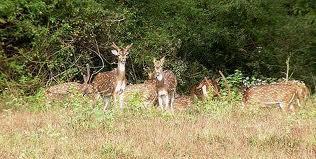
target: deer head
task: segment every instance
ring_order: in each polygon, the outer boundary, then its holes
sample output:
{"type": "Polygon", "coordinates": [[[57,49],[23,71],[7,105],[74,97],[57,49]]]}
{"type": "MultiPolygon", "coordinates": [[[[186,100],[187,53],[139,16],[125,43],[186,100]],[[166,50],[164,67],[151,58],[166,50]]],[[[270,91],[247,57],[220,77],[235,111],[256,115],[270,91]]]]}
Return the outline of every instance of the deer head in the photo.
{"type": "Polygon", "coordinates": [[[154,76],[160,81],[162,80],[163,76],[162,77],[163,69],[163,65],[165,61],[165,57],[163,57],[163,58],[157,61],[156,59],[153,60],[154,66],[154,76]]]}
{"type": "Polygon", "coordinates": [[[116,50],[111,50],[112,54],[118,57],[118,63],[125,64],[126,62],[127,57],[128,59],[129,50],[132,46],[133,44],[128,45],[127,47],[122,49],[120,48],[113,42],[111,46],[116,50]]]}
{"type": "Polygon", "coordinates": [[[197,89],[195,90],[201,93],[198,93],[202,95],[202,98],[206,98],[208,95],[209,91],[211,91],[211,92],[214,97],[216,96],[220,96],[220,90],[218,82],[218,78],[217,80],[209,79],[207,77],[203,77],[205,78],[199,83],[195,89],[197,89]]]}

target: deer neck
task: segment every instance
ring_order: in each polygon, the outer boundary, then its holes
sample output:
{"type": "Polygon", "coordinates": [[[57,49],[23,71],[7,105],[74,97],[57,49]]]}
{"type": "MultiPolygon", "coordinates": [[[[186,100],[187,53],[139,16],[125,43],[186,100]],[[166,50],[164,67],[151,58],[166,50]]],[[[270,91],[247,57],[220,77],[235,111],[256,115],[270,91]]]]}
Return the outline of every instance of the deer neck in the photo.
{"type": "Polygon", "coordinates": [[[157,85],[158,88],[162,88],[164,86],[164,82],[165,78],[164,80],[164,74],[162,73],[160,74],[156,77],[157,85]]]}
{"type": "Polygon", "coordinates": [[[125,80],[125,63],[120,62],[118,63],[117,72],[117,81],[121,81],[125,80]]]}

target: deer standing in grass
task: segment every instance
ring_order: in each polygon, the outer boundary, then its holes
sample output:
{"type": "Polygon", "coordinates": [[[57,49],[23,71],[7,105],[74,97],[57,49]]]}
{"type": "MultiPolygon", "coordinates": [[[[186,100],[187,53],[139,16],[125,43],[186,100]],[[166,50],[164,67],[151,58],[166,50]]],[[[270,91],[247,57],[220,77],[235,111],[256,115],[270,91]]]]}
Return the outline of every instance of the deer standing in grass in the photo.
{"type": "Polygon", "coordinates": [[[208,97],[209,93],[212,93],[213,97],[219,97],[220,95],[220,88],[218,82],[215,80],[207,79],[207,77],[204,77],[204,78],[201,82],[196,84],[192,86],[191,87],[190,91],[191,95],[192,98],[196,98],[204,100],[205,99],[208,97]]]}
{"type": "Polygon", "coordinates": [[[176,77],[172,71],[168,70],[163,70],[163,65],[165,60],[164,56],[161,60],[156,61],[156,59],[155,58],[153,62],[154,64],[154,74],[156,82],[156,87],[158,102],[159,106],[162,110],[166,110],[171,109],[172,112],[174,110],[173,105],[174,100],[176,91],[177,81],[176,77]]]}
{"type": "Polygon", "coordinates": [[[128,45],[127,47],[122,49],[120,48],[113,42],[111,46],[115,49],[111,51],[113,55],[117,56],[118,60],[118,64],[117,68],[116,68],[111,71],[104,72],[97,74],[92,83],[93,86],[96,91],[100,94],[104,101],[104,109],[102,110],[106,111],[107,108],[109,103],[109,98],[112,97],[114,105],[117,106],[117,97],[118,95],[119,99],[120,108],[123,109],[123,104],[124,92],[127,82],[125,75],[125,69],[126,59],[128,58],[129,50],[132,46],[132,44],[128,45]]]}
{"type": "Polygon", "coordinates": [[[298,92],[297,88],[292,86],[293,85],[276,83],[277,84],[270,84],[255,86],[248,88],[245,89],[243,95],[243,99],[242,103],[243,107],[247,106],[251,104],[258,104],[262,106],[266,107],[270,105],[277,105],[284,111],[289,110],[294,111],[294,101],[297,101],[298,97],[298,92]]]}

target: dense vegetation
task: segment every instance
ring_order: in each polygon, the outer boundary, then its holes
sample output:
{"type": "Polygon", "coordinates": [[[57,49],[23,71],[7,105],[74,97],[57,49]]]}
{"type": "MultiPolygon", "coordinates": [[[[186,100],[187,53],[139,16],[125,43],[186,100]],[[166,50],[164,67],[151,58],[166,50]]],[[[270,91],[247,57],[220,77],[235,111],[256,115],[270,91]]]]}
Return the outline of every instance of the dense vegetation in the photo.
{"type": "Polygon", "coordinates": [[[240,102],[241,96],[239,89],[241,82],[247,84],[262,80],[272,81],[285,76],[286,60],[290,59],[290,78],[303,80],[313,89],[316,85],[316,0],[158,0],[154,1],[144,0],[1,0],[0,6],[0,158],[224,158],[314,158],[316,153],[316,96],[312,95],[302,107],[298,107],[294,113],[286,113],[273,108],[249,107],[241,110],[240,102]],[[44,87],[68,81],[83,81],[82,77],[86,64],[90,65],[93,73],[110,70],[115,67],[116,60],[110,52],[112,41],[122,47],[134,43],[127,64],[127,79],[133,83],[141,82],[147,78],[144,69],[151,68],[153,58],[167,57],[166,67],[174,71],[179,82],[178,92],[185,92],[191,84],[201,80],[205,75],[217,79],[219,69],[224,73],[231,88],[231,96],[224,90],[221,97],[215,98],[210,97],[203,101],[194,101],[192,106],[184,105],[182,111],[177,110],[173,113],[159,111],[153,107],[144,110],[141,97],[136,91],[126,103],[124,110],[110,109],[104,113],[102,100],[96,101],[86,96],[82,96],[82,92],[72,92],[65,98],[52,102],[45,97],[44,87]]]}
{"type": "Polygon", "coordinates": [[[146,78],[143,68],[152,67],[152,58],[167,56],[167,67],[175,71],[180,83],[180,91],[205,76],[218,76],[217,70],[222,70],[226,74],[231,74],[236,70],[242,71],[245,75],[259,78],[266,77],[273,77],[278,78],[285,77],[284,73],[286,69],[285,61],[290,56],[290,62],[292,78],[304,80],[311,86],[316,84],[316,5],[314,0],[227,0],[223,1],[207,0],[162,0],[156,1],[140,0],[136,1],[126,0],[27,0],[1,0],[0,5],[0,36],[1,40],[0,55],[0,91],[18,88],[28,94],[33,94],[40,87],[54,83],[64,81],[82,80],[81,72],[83,72],[86,62],[91,65],[95,73],[103,66],[99,54],[103,57],[105,66],[102,71],[109,70],[114,67],[115,58],[109,53],[111,42],[115,42],[120,46],[134,43],[128,63],[128,81],[133,82],[139,82],[146,78]]]}

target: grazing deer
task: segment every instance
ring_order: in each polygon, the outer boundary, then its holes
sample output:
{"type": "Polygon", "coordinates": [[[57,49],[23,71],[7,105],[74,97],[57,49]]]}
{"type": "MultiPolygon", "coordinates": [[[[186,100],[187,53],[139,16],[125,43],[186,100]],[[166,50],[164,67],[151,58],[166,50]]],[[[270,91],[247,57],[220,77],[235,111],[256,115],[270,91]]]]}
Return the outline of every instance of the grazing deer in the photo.
{"type": "Polygon", "coordinates": [[[118,60],[118,64],[117,68],[116,68],[111,71],[104,72],[97,74],[92,83],[92,84],[94,88],[102,97],[104,101],[104,112],[107,108],[109,103],[109,98],[112,96],[114,103],[115,106],[117,106],[117,96],[119,96],[119,98],[120,108],[123,109],[123,100],[124,96],[123,95],[127,82],[125,75],[125,69],[126,59],[128,58],[129,50],[132,46],[132,44],[128,45],[127,47],[122,49],[120,48],[113,42],[111,46],[115,49],[111,51],[113,55],[117,56],[118,60]]]}
{"type": "Polygon", "coordinates": [[[294,111],[294,104],[293,102],[297,100],[298,96],[298,92],[296,88],[288,84],[265,84],[267,85],[262,85],[250,87],[245,89],[243,95],[242,105],[243,107],[247,106],[251,104],[258,104],[265,107],[271,105],[279,105],[280,108],[284,111],[289,110],[294,111]]]}
{"type": "Polygon", "coordinates": [[[298,97],[297,99],[298,105],[303,105],[300,103],[305,103],[305,102],[308,98],[310,95],[310,91],[307,86],[306,86],[304,82],[299,81],[295,80],[292,80],[288,81],[284,81],[277,83],[280,84],[284,84],[289,85],[297,89],[298,97]]]}
{"type": "Polygon", "coordinates": [[[173,110],[173,104],[175,96],[176,91],[177,81],[176,77],[173,72],[169,70],[164,70],[163,72],[163,65],[165,60],[164,56],[161,60],[156,61],[156,59],[153,60],[154,66],[154,74],[156,82],[156,89],[159,107],[163,110],[171,109],[172,112],[173,110]]]}
{"type": "Polygon", "coordinates": [[[50,87],[45,90],[45,95],[46,99],[51,100],[61,100],[61,99],[73,94],[73,93],[78,92],[83,94],[84,95],[89,94],[87,95],[91,96],[91,94],[96,95],[92,86],[92,85],[89,84],[90,74],[90,69],[88,63],[87,66],[87,75],[83,75],[84,82],[85,83],[81,84],[77,82],[68,82],[60,84],[55,85],[50,87]]]}
{"type": "Polygon", "coordinates": [[[204,100],[204,98],[205,100],[208,96],[210,90],[213,96],[214,97],[219,97],[220,95],[220,88],[218,82],[219,81],[207,79],[207,77],[205,77],[201,82],[192,86],[191,87],[190,91],[191,95],[192,98],[196,98],[204,100]]]}

